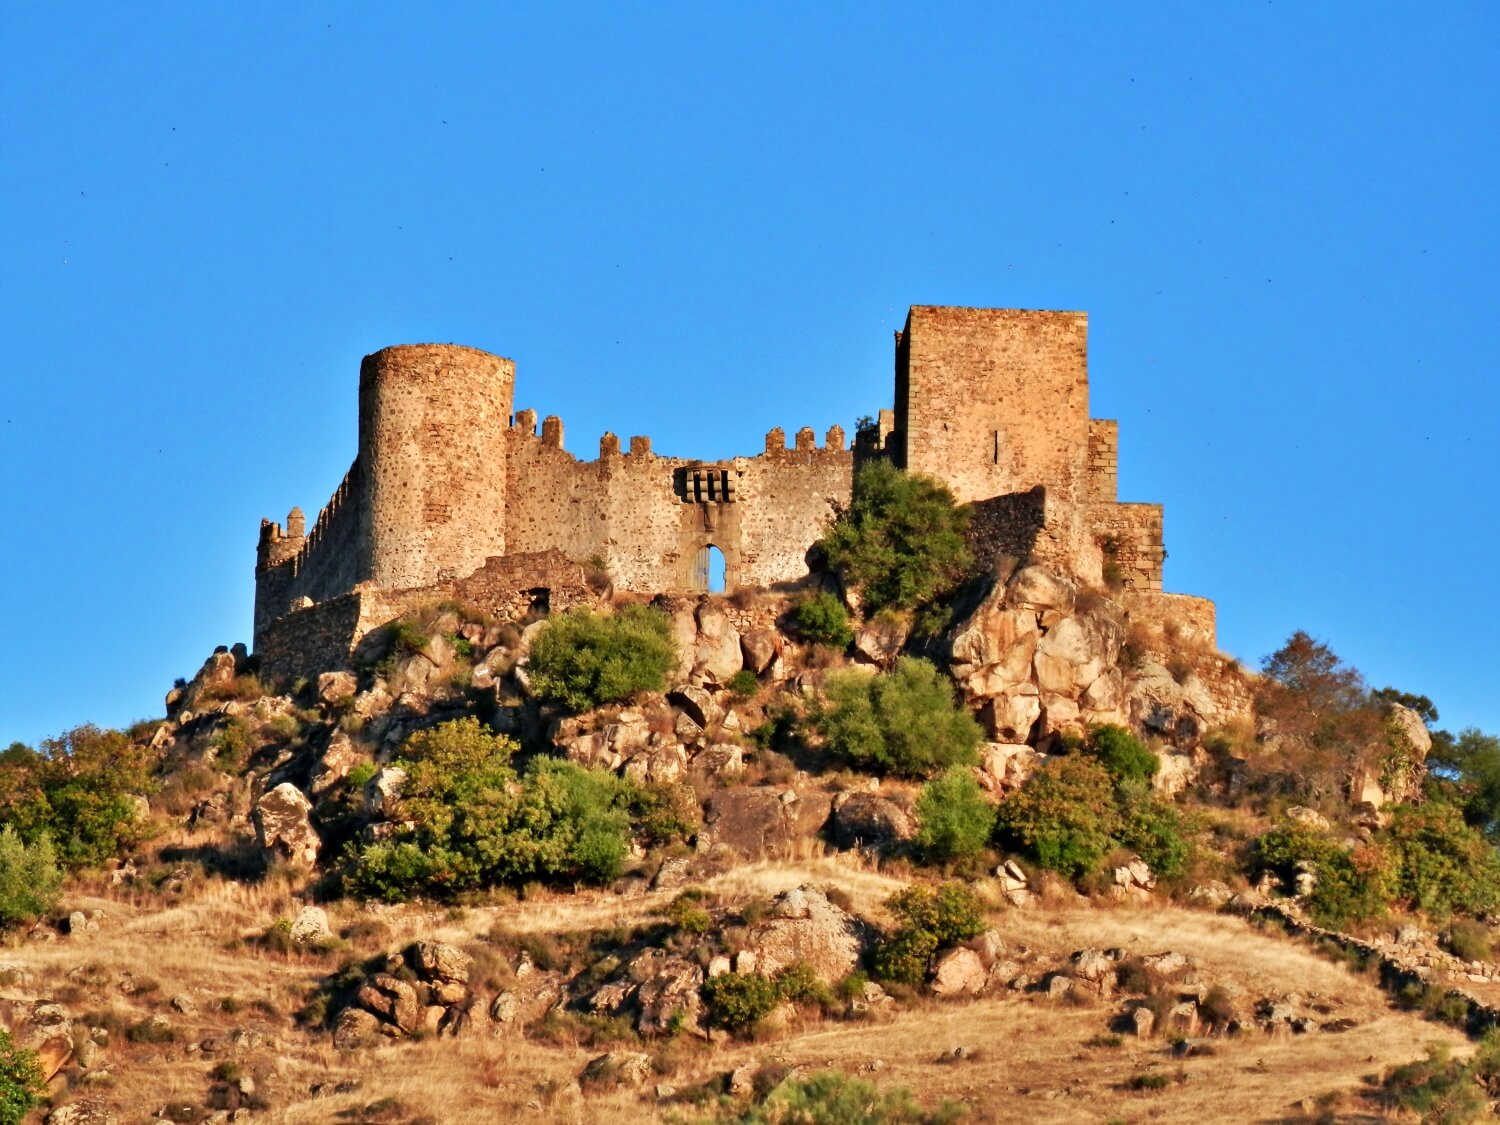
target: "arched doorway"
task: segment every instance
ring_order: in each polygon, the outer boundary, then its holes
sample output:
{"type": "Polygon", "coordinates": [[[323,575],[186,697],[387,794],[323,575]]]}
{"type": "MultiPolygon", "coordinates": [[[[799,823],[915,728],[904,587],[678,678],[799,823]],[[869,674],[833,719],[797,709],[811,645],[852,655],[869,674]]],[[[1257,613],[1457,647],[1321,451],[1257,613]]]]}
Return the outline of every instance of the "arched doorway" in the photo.
{"type": "Polygon", "coordinates": [[[694,574],[694,588],[712,593],[723,593],[726,588],[726,564],[724,554],[717,546],[710,544],[700,549],[695,559],[694,574]]]}

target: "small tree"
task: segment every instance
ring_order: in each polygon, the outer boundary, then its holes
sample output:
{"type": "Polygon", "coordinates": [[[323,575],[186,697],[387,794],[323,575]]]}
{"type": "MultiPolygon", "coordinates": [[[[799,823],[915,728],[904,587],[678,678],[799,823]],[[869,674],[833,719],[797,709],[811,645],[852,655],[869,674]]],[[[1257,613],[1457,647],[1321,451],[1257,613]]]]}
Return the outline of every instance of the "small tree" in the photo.
{"type": "Polygon", "coordinates": [[[1257,687],[1256,708],[1270,722],[1279,739],[1274,777],[1281,788],[1317,798],[1341,795],[1352,771],[1371,767],[1385,751],[1384,703],[1373,697],[1359,671],[1343,663],[1327,645],[1298,630],[1279,650],[1262,661],[1263,678],[1257,687]]]}
{"type": "Polygon", "coordinates": [[[860,588],[867,614],[884,608],[913,608],[952,587],[966,575],[973,562],[964,537],[969,517],[967,509],[958,505],[948,488],[932,478],[904,472],[883,459],[870,462],[856,474],[853,501],[820,542],[830,567],[860,588]]]}
{"type": "Polygon", "coordinates": [[[902,656],[890,672],[876,675],[855,671],[829,674],[824,686],[826,699],[809,714],[811,728],[824,739],[829,750],[862,768],[913,776],[929,776],[949,766],[974,764],[983,732],[972,716],[955,702],[952,684],[927,660],[902,656]]]}
{"type": "Polygon", "coordinates": [[[34,844],[28,846],[11,826],[0,827],[0,926],[31,919],[44,914],[56,904],[63,876],[56,864],[50,838],[43,833],[34,844]]]}
{"type": "Polygon", "coordinates": [[[44,834],[50,836],[59,861],[70,868],[100,864],[140,838],[144,827],[139,818],[137,798],[151,787],[151,772],[159,756],[120,731],[84,725],[42,742],[40,754],[21,746],[11,746],[0,763],[0,820],[13,826],[23,839],[34,842],[44,834]]]}
{"type": "Polygon", "coordinates": [[[988,844],[996,819],[996,813],[969,769],[954,766],[923,787],[915,808],[919,828],[915,842],[929,860],[940,862],[976,854],[988,844]]]}
{"type": "Polygon", "coordinates": [[[638,692],[661,690],[677,658],[669,621],[663,613],[645,606],[630,606],[611,616],[602,616],[587,609],[569,610],[550,619],[534,639],[527,666],[537,693],[555,699],[575,712],[628,698],[638,692]]]}
{"type": "Polygon", "coordinates": [[[1113,846],[1122,826],[1112,777],[1101,764],[1088,758],[1072,756],[1045,763],[1015,792],[1002,801],[997,810],[997,836],[1002,844],[1021,850],[1044,867],[1074,878],[1096,871],[1113,846]]]}
{"type": "Polygon", "coordinates": [[[872,968],[881,979],[914,985],[920,984],[931,969],[934,958],[944,949],[978,936],[986,928],[983,906],[972,890],[963,883],[949,882],[935,889],[924,885],[915,885],[898,892],[885,905],[898,922],[897,927],[875,947],[872,968]]]}
{"type": "Polygon", "coordinates": [[[517,744],[487,731],[471,717],[414,733],[392,763],[408,773],[391,820],[402,826],[393,837],[354,849],[349,875],[352,890],[363,895],[397,900],[420,892],[441,897],[485,886],[542,879],[597,882],[614,877],[630,846],[631,810],[644,804],[636,787],[612,774],[545,757],[536,758],[519,778],[510,763],[517,744]]]}

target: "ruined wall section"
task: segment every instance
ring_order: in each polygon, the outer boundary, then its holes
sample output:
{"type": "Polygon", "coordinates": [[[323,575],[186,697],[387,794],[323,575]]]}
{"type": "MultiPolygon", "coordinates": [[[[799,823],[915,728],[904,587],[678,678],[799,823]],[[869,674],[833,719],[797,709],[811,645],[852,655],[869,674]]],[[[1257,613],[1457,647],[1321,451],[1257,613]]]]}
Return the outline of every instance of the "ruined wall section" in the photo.
{"type": "Polygon", "coordinates": [[[808,569],[806,554],[852,497],[855,454],[848,446],[843,429],[835,425],[827,433],[820,448],[811,429],[800,429],[790,450],[780,429],[770,432],[764,455],[735,462],[742,467],[737,501],[744,545],[738,570],[732,569],[726,556],[726,575],[737,584],[766,587],[803,578],[808,569]]]}
{"type": "Polygon", "coordinates": [[[467,347],[428,344],[391,347],[367,356],[361,366],[359,397],[359,457],[366,479],[364,546],[359,575],[387,588],[418,587],[476,570],[489,556],[505,553],[507,458],[500,453],[511,419],[515,365],[509,360],[467,347]]]}
{"type": "Polygon", "coordinates": [[[1089,506],[1092,533],[1107,563],[1112,561],[1118,569],[1118,579],[1130,590],[1158,591],[1162,589],[1163,565],[1165,558],[1162,505],[1133,503],[1116,504],[1104,503],[1089,506]]]}
{"type": "Polygon", "coordinates": [[[1093,502],[1116,502],[1118,498],[1118,422],[1113,420],[1089,419],[1087,470],[1087,496],[1093,502]]]}
{"type": "Polygon", "coordinates": [[[363,516],[363,472],[357,458],[317,517],[311,531],[303,535],[304,516],[296,507],[289,513],[285,533],[279,524],[263,521],[257,569],[254,625],[257,650],[263,628],[303,599],[320,602],[348,591],[360,580],[363,516]]]}

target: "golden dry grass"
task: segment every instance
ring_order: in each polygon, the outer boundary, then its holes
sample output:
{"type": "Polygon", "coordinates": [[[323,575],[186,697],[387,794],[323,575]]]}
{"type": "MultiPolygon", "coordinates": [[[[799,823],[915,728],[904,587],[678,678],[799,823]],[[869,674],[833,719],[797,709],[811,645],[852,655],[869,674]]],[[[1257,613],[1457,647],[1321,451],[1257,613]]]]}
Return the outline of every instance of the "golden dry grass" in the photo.
{"type": "MultiPolygon", "coordinates": [[[[190,889],[183,902],[161,909],[142,893],[100,890],[67,904],[108,915],[99,935],[0,949],[0,962],[34,974],[34,984],[0,988],[0,1000],[60,996],[75,1013],[115,1010],[129,1022],[164,1013],[181,1033],[173,1044],[134,1044],[117,1035],[103,1058],[116,1081],[98,1093],[124,1121],[143,1121],[171,1101],[202,1105],[223,1052],[207,1058],[193,1046],[241,1027],[258,1030],[269,1040],[240,1057],[272,1105],[255,1120],[295,1123],[359,1120],[365,1106],[395,1098],[405,1116],[439,1122],[660,1120],[670,1111],[648,1089],[584,1096],[571,1084],[596,1049],[535,1043],[520,1036],[469,1041],[429,1040],[343,1054],[332,1049],[327,1033],[303,1031],[292,1017],[314,985],[346,956],[397,948],[416,936],[461,941],[499,926],[526,932],[559,932],[641,921],[670,901],[673,891],[625,898],[596,892],[549,896],[457,911],[336,905],[329,909],[334,926],[377,917],[385,927],[363,947],[329,955],[281,955],[244,941],[293,911],[285,886],[253,886],[210,880],[190,889]],[[158,982],[153,992],[126,996],[118,985],[124,972],[158,982]],[[312,1097],[312,1086],[359,1081],[352,1093],[312,1097]],[[198,1011],[186,1016],[169,1005],[176,994],[191,997],[198,1011]],[[226,995],[242,1002],[232,1013],[219,1006],[226,995]]],[[[1375,985],[1285,939],[1257,931],[1237,919],[1170,907],[1102,909],[1074,906],[994,915],[1004,939],[1059,959],[1075,949],[1096,945],[1149,953],[1171,949],[1196,957],[1207,980],[1235,985],[1251,997],[1298,992],[1357,1022],[1347,1033],[1278,1038],[1250,1035],[1220,1043],[1216,1055],[1176,1062],[1163,1041],[1126,1039],[1115,1047],[1085,1045],[1104,1034],[1117,1005],[1064,1006],[1033,997],[1005,995],[970,1003],[920,1002],[886,1021],[807,1022],[771,1042],[714,1046],[691,1040],[670,1047],[677,1071],[662,1080],[684,1087],[748,1062],[843,1070],[911,1089],[926,1102],[948,1097],[968,1103],[974,1121],[1264,1121],[1282,1118],[1297,1101],[1358,1087],[1363,1077],[1418,1056],[1428,1041],[1462,1044],[1457,1033],[1392,1009],[1375,985]],[[1186,1077],[1157,1093],[1127,1090],[1131,1077],[1153,1071],[1186,1077]],[[974,1057],[944,1066],[938,1058],[961,1045],[974,1057]]],[[[798,862],[745,864],[706,883],[725,899],[768,894],[806,882],[836,885],[872,913],[901,881],[837,856],[798,862]]]]}

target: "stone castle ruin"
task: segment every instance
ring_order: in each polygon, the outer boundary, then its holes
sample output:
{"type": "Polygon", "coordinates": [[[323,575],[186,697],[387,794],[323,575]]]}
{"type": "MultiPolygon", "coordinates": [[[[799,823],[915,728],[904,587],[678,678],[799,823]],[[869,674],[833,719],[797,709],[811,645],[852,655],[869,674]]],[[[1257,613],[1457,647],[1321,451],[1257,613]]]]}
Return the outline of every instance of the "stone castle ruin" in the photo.
{"type": "MultiPolygon", "coordinates": [[[[514,363],[474,348],[433,344],[389,347],[365,358],[360,372],[358,449],[352,465],[309,531],[301,510],[293,507],[284,525],[262,521],[257,556],[253,646],[271,675],[289,675],[345,663],[361,637],[420,602],[455,596],[509,618],[587,601],[586,566],[606,571],[617,589],[648,594],[687,594],[708,589],[708,554],[722,552],[725,589],[779,586],[807,578],[809,550],[851,496],[856,466],[873,457],[939,479],[973,509],[973,544],[983,559],[1007,556],[1053,565],[1097,584],[1108,574],[1142,603],[1162,599],[1162,508],[1117,502],[1117,423],[1088,417],[1087,314],[1076,312],[913,306],[895,342],[894,403],[849,435],[835,425],[821,439],[804,427],[788,446],[783,430],[773,429],[759,455],[712,462],[657,455],[647,437],[602,436],[596,460],[582,461],[564,449],[562,420],[514,408],[514,363]]],[[[1201,624],[1212,635],[1212,603],[1181,598],[1201,624]]]]}

